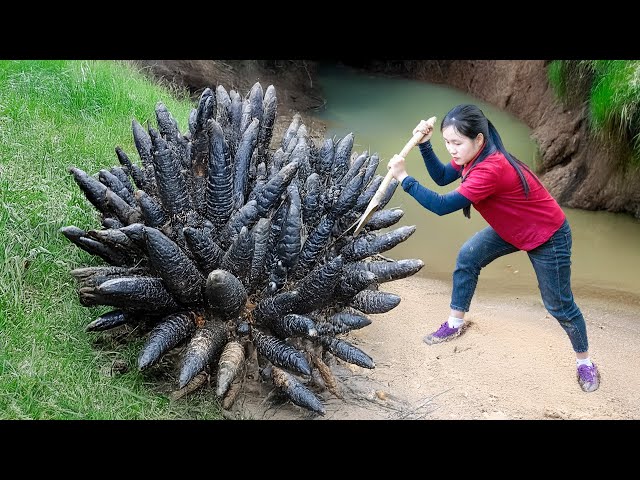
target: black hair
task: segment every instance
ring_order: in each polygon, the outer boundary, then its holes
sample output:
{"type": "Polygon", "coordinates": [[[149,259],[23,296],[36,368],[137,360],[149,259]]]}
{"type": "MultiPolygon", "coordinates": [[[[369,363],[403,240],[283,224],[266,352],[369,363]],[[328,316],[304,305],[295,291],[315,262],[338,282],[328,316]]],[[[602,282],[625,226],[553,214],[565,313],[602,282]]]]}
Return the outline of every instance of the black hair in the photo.
{"type": "MultiPolygon", "coordinates": [[[[485,139],[485,143],[483,149],[468,170],[466,175],[461,178],[463,183],[473,167],[484,160],[488,155],[496,150],[501,152],[516,171],[520,179],[526,199],[530,189],[526,178],[521,168],[527,170],[539,184],[539,180],[527,165],[508,152],[505,148],[499,134],[494,126],[477,106],[472,104],[462,104],[452,108],[444,117],[440,125],[441,132],[445,127],[453,126],[455,131],[471,139],[475,139],[479,133],[482,133],[485,139]]],[[[470,219],[470,206],[466,206],[463,210],[464,215],[470,219]]]]}

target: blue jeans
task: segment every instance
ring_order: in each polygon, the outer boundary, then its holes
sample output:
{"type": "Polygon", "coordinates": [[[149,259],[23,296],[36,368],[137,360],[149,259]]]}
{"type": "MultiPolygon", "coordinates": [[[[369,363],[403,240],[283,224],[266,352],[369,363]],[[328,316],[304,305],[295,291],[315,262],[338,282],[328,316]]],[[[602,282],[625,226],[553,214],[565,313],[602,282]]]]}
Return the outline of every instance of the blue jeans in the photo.
{"type": "MultiPolygon", "coordinates": [[[[585,320],[579,308],[575,303],[571,288],[570,275],[572,236],[569,224],[566,219],[562,226],[546,242],[527,253],[535,271],[544,306],[551,315],[556,318],[569,337],[573,348],[576,353],[588,352],[588,344],[585,320]]],[[[450,308],[454,310],[468,312],[481,269],[499,257],[519,251],[516,247],[502,239],[490,226],[473,235],[461,248],[458,254],[453,279],[453,290],[450,308]]]]}

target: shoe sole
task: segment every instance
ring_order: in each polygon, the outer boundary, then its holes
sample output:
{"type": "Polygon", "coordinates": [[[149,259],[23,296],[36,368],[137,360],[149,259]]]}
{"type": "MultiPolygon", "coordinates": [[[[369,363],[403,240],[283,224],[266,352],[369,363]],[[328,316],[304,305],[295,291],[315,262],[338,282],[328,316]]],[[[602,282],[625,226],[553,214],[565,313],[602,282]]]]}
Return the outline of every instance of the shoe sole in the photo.
{"type": "Polygon", "coordinates": [[[465,331],[467,327],[467,323],[464,323],[457,332],[453,334],[446,337],[434,337],[432,333],[424,337],[423,338],[423,342],[429,345],[437,344],[446,342],[458,337],[465,331]]]}

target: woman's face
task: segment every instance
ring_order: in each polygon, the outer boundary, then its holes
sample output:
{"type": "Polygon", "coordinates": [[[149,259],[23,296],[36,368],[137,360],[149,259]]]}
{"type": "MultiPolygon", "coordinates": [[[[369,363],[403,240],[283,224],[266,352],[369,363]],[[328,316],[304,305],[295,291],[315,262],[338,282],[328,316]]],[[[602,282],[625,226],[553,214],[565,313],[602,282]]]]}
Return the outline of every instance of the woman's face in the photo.
{"type": "Polygon", "coordinates": [[[474,140],[459,133],[455,130],[453,124],[443,129],[442,132],[446,147],[456,165],[463,166],[470,162],[476,156],[483,144],[483,135],[480,133],[474,140]]]}

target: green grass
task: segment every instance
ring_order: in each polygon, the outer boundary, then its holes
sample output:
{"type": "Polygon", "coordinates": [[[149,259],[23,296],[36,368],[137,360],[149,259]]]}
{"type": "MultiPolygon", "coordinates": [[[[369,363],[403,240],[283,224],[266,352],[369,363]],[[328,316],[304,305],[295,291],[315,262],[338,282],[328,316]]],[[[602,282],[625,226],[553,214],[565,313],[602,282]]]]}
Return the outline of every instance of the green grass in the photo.
{"type": "Polygon", "coordinates": [[[193,104],[184,92],[156,85],[126,63],[101,61],[0,61],[0,298],[0,419],[220,419],[219,406],[210,392],[196,393],[172,403],[156,384],[150,373],[139,373],[135,367],[141,340],[134,335],[121,339],[101,333],[86,333],[85,326],[107,308],[83,308],[77,299],[75,283],[69,273],[73,268],[101,264],[100,260],[87,254],[69,242],[60,232],[61,227],[71,225],[86,228],[100,228],[96,211],[85,198],[68,171],[69,166],[76,166],[91,174],[118,164],[114,148],[120,145],[133,161],[138,160],[131,132],[131,119],[155,124],[154,107],[158,101],[164,102],[183,132],[193,104]],[[121,375],[111,375],[111,365],[115,359],[126,361],[131,370],[121,375]]]}
{"type": "Polygon", "coordinates": [[[631,153],[630,163],[640,167],[640,60],[597,60],[567,61],[557,60],[550,63],[548,70],[548,80],[560,98],[571,103],[587,102],[589,110],[589,124],[592,132],[604,139],[627,142],[631,153]]]}

